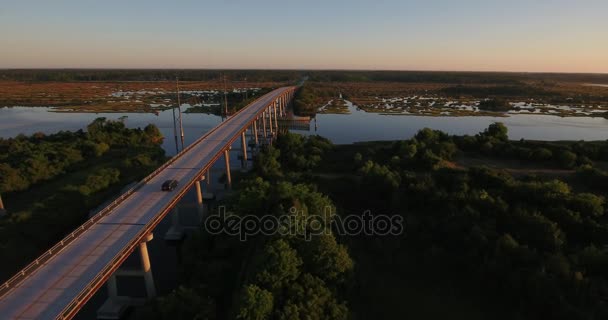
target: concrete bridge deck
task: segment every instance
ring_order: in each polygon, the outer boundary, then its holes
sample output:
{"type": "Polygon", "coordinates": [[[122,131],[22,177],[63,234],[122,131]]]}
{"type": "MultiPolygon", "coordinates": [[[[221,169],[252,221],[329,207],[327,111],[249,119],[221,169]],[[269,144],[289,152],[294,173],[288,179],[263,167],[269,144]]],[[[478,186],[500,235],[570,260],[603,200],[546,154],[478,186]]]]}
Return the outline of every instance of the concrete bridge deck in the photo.
{"type": "Polygon", "coordinates": [[[293,95],[295,87],[283,87],[275,90],[261,97],[222,123],[189,146],[156,171],[88,221],[47,252],[0,287],[0,319],[65,319],[73,317],[88,300],[109,278],[132,252],[143,244],[154,228],[171,210],[189,189],[197,183],[206,172],[247,129],[264,114],[276,118],[276,107],[280,102],[286,103],[293,95]],[[172,192],[161,192],[161,184],[171,178],[179,181],[178,187],[172,192]],[[274,116],[272,111],[271,106],[275,107],[274,116]]]}

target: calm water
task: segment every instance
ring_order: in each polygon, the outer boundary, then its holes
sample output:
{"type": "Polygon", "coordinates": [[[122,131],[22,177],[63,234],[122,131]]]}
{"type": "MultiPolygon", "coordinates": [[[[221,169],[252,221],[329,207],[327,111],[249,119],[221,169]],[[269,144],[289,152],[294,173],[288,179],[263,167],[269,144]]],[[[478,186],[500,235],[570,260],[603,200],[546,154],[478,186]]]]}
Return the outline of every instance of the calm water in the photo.
{"type": "MultiPolygon", "coordinates": [[[[509,135],[511,139],[552,140],[603,140],[608,139],[608,120],[603,118],[579,117],[571,117],[565,118],[547,115],[512,115],[508,117],[491,117],[479,116],[457,117],[439,117],[396,115],[385,115],[365,112],[347,103],[351,114],[347,115],[333,114],[317,114],[316,119],[316,133],[329,138],[335,143],[342,144],[360,141],[391,140],[411,138],[419,129],[427,127],[444,131],[448,133],[461,135],[468,134],[472,135],[484,130],[491,123],[501,121],[509,128],[509,135]]],[[[313,120],[310,127],[315,131],[315,121],[313,120]]]]}
{"type": "MultiPolygon", "coordinates": [[[[144,127],[151,123],[156,125],[165,137],[163,148],[170,154],[175,154],[175,148],[172,115],[170,110],[163,111],[158,115],[147,113],[66,113],[50,112],[51,108],[12,107],[14,108],[0,108],[0,138],[13,137],[21,133],[28,135],[38,132],[53,133],[62,130],[74,131],[80,129],[85,129],[88,124],[98,117],[104,117],[115,120],[123,116],[127,116],[125,123],[130,128],[144,127]]],[[[213,115],[199,114],[187,114],[182,114],[186,144],[189,144],[221,122],[221,118],[213,115]]]]}
{"type": "MultiPolygon", "coordinates": [[[[485,129],[491,122],[502,121],[509,129],[510,139],[559,140],[608,140],[608,120],[603,118],[579,117],[571,117],[565,118],[547,115],[512,115],[508,117],[437,117],[390,115],[366,113],[348,103],[351,114],[318,114],[311,124],[311,133],[316,133],[326,137],[339,144],[363,141],[405,139],[412,136],[419,130],[425,127],[441,130],[451,134],[475,134],[485,129]]],[[[127,115],[126,125],[132,128],[145,126],[150,123],[157,125],[166,138],[163,145],[168,154],[175,153],[172,122],[172,114],[170,110],[162,112],[158,115],[141,113],[61,113],[49,112],[49,108],[16,107],[12,108],[0,108],[0,137],[7,138],[23,133],[28,135],[37,132],[52,133],[61,130],[76,130],[85,128],[87,124],[98,117],[105,117],[109,119],[116,119],[127,115]]],[[[213,115],[199,114],[183,114],[186,145],[221,122],[221,118],[213,115]]]]}

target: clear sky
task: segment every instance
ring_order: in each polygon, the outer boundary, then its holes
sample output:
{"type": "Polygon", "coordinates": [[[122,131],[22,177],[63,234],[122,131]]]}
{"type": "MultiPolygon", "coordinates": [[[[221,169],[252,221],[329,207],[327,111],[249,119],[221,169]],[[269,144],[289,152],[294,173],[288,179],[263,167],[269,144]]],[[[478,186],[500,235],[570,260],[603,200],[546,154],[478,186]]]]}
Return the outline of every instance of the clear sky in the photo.
{"type": "Polygon", "coordinates": [[[608,73],[608,0],[378,0],[374,1],[344,0],[168,0],[164,1],[148,0],[0,0],[0,68],[70,67],[119,68],[235,68],[450,70],[580,72],[608,73]]]}

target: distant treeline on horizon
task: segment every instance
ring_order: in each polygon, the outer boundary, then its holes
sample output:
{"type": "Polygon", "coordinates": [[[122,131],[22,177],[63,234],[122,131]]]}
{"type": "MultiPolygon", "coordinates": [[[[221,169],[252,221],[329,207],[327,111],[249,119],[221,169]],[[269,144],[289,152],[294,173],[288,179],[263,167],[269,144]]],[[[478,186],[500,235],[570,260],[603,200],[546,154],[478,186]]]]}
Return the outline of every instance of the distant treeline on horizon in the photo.
{"type": "Polygon", "coordinates": [[[370,81],[399,82],[472,83],[489,83],[514,84],[526,80],[556,81],[602,83],[608,83],[608,74],[540,73],[506,72],[475,72],[453,71],[366,71],[332,70],[253,70],[171,69],[5,69],[0,71],[0,80],[27,81],[43,82],[48,81],[66,82],[77,81],[171,81],[177,77],[182,81],[221,81],[225,75],[227,81],[268,82],[275,82],[296,83],[305,77],[310,81],[321,82],[366,82],[370,81]]]}

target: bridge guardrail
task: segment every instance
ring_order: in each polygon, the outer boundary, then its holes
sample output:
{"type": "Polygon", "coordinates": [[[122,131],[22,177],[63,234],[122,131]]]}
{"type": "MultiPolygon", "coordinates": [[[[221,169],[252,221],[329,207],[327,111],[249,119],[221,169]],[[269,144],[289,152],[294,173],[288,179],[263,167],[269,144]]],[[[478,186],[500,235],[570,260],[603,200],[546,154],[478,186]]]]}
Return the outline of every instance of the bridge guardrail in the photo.
{"type": "MultiPolygon", "coordinates": [[[[19,271],[0,286],[0,297],[4,296],[14,287],[29,275],[34,272],[42,265],[51,259],[55,255],[63,249],[101,219],[107,215],[118,206],[127,198],[146,183],[152,179],[187,152],[200,143],[204,139],[222,126],[220,124],[196,140],[196,141],[185,148],[154,171],[137,184],[124,193],[105,208],[86,221],[79,227],[65,237],[48,250],[46,251],[35,260],[19,271]]],[[[251,102],[250,105],[263,98],[263,96],[251,102]]],[[[243,108],[234,114],[236,115],[247,108],[243,108]]],[[[274,91],[267,94],[272,94],[274,91]]]]}
{"type": "MultiPolygon", "coordinates": [[[[132,251],[137,244],[149,231],[148,225],[154,225],[154,224],[157,217],[147,224],[145,228],[134,237],[135,241],[132,242],[114,257],[91,282],[86,289],[79,293],[63,311],[57,319],[61,320],[70,318],[74,313],[74,309],[83,303],[90,294],[90,290],[95,290],[100,282],[108,278],[115,269],[117,261],[123,261],[132,251]]],[[[221,125],[214,128],[191,144],[171,159],[178,159],[178,157],[182,152],[186,152],[198,144],[202,140],[221,126],[221,125]]],[[[162,212],[166,211],[178,201],[173,201],[163,208],[162,212]]],[[[177,198],[181,198],[188,189],[184,189],[177,198]]],[[[247,108],[243,108],[232,115],[234,116],[247,108]]],[[[263,96],[250,103],[252,104],[265,96],[263,96]]],[[[161,167],[155,171],[162,171],[163,167],[161,167]]]]}

